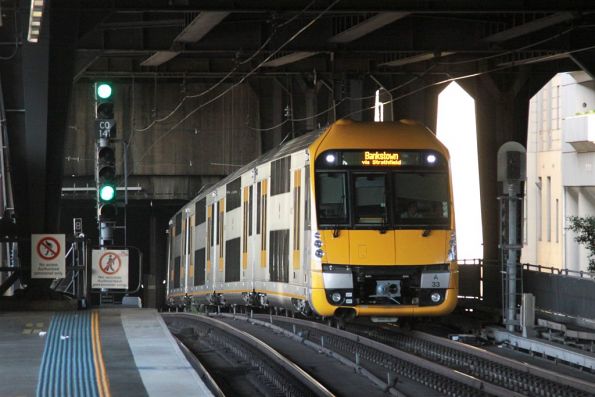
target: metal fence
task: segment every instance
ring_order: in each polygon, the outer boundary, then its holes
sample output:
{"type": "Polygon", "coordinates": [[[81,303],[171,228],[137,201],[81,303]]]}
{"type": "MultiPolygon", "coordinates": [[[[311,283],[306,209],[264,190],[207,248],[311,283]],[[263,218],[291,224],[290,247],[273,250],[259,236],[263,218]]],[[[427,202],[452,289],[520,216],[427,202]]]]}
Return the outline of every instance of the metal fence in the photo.
{"type": "MultiPolygon", "coordinates": [[[[527,264],[523,264],[523,292],[535,295],[536,307],[544,311],[563,314],[570,317],[595,319],[595,273],[586,272],[527,264]]],[[[501,284],[502,270],[499,262],[479,259],[459,260],[459,295],[462,300],[481,300],[485,305],[500,308],[499,300],[500,296],[498,289],[501,284]]]]}
{"type": "Polygon", "coordinates": [[[595,274],[593,273],[568,270],[532,265],[523,265],[524,292],[532,293],[535,297],[537,307],[542,310],[555,313],[560,313],[570,317],[595,319],[595,274]]]}

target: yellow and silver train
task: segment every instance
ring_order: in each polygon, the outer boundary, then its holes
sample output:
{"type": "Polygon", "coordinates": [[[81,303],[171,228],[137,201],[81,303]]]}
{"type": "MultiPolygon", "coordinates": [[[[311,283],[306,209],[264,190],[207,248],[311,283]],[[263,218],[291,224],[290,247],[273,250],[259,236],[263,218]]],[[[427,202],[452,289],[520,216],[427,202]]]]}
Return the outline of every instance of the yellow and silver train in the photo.
{"type": "Polygon", "coordinates": [[[245,305],[263,307],[281,307],[308,315],[350,317],[367,316],[379,318],[446,315],[455,308],[458,292],[458,270],[455,260],[456,252],[449,158],[447,150],[427,128],[413,121],[375,123],[340,120],[325,129],[307,133],[269,152],[202,192],[171,218],[169,230],[167,299],[170,306],[195,305],[245,305]]]}

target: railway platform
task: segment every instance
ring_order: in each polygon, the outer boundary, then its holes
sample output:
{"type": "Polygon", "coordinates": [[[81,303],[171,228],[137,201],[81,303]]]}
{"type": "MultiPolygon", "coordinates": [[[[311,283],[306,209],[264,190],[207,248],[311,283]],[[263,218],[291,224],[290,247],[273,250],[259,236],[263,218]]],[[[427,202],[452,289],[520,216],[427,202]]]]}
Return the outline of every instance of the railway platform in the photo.
{"type": "Polygon", "coordinates": [[[130,397],[174,395],[181,396],[207,396],[212,395],[183,355],[158,312],[152,309],[122,308],[103,308],[83,311],[41,312],[0,312],[0,397],[50,396],[95,397],[126,396],[130,397]]]}

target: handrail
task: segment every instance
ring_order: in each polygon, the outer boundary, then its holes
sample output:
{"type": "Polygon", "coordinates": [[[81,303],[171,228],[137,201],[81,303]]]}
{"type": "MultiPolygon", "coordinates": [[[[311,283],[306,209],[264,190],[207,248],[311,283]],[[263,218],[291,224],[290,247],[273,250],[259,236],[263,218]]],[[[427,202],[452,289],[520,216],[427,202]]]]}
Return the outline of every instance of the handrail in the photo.
{"type": "Polygon", "coordinates": [[[527,264],[523,264],[523,269],[533,271],[558,275],[569,277],[580,278],[582,279],[593,280],[595,281],[595,272],[578,271],[569,269],[562,269],[554,267],[550,267],[539,265],[527,264]]]}

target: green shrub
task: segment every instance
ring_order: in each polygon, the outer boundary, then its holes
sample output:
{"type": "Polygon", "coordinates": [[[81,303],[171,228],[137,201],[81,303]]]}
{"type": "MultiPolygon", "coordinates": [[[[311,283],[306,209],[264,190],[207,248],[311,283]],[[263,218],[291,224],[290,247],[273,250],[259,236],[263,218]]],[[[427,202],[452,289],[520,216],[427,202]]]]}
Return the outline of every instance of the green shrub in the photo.
{"type": "Polygon", "coordinates": [[[578,217],[577,215],[568,217],[569,224],[568,229],[576,233],[575,241],[587,248],[589,252],[589,260],[588,271],[595,272],[595,216],[578,217]]]}

